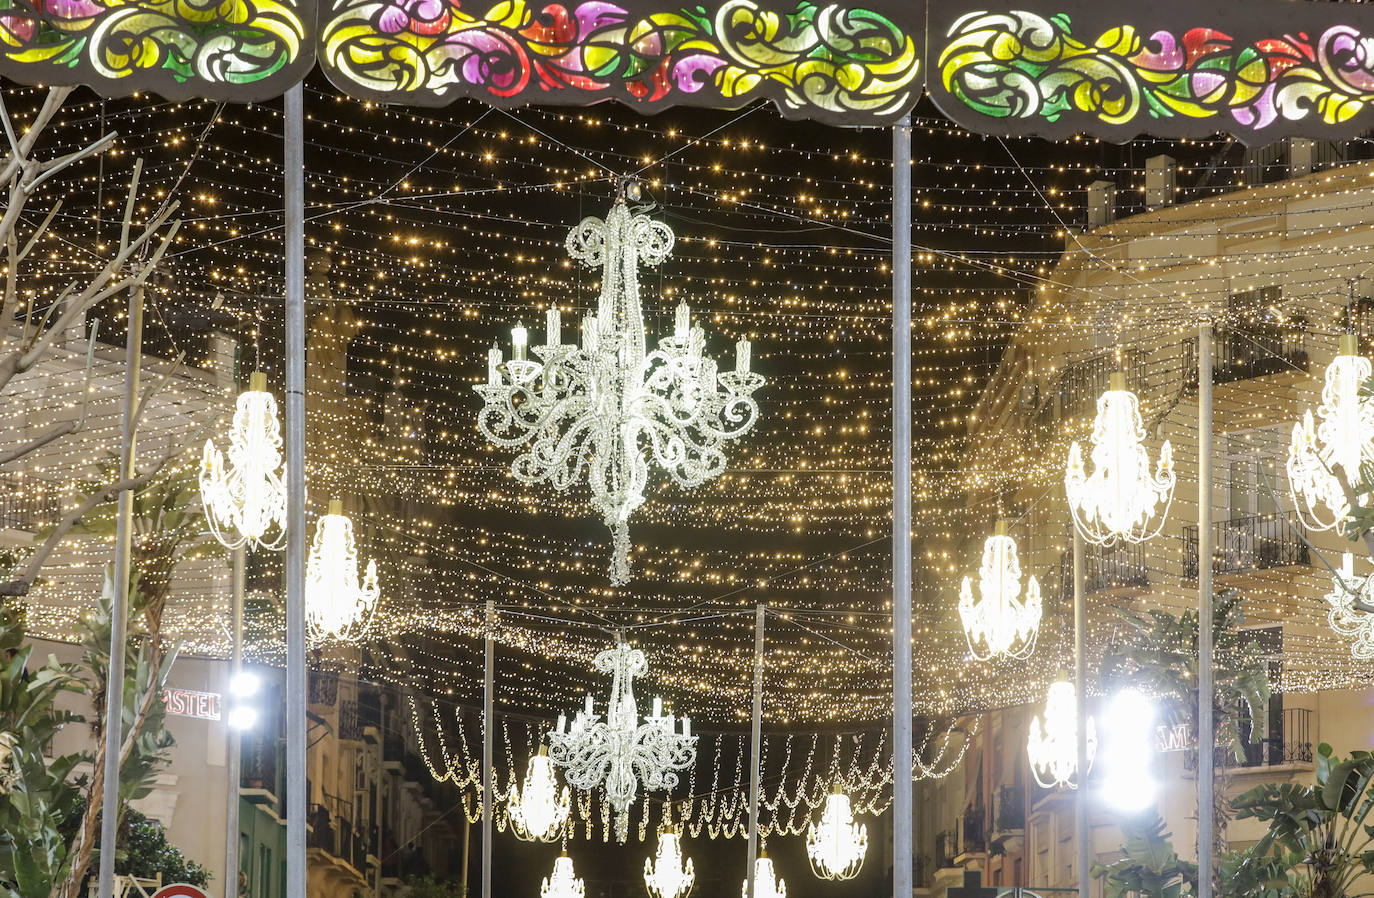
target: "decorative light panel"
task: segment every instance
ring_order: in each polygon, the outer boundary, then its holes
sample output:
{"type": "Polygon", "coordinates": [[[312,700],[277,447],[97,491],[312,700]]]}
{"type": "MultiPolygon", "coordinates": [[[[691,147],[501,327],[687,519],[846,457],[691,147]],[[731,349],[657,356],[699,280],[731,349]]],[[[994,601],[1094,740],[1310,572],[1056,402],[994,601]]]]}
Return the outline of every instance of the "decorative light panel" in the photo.
{"type": "Polygon", "coordinates": [[[1335,632],[1352,640],[1350,649],[1352,657],[1359,660],[1374,660],[1374,614],[1356,607],[1357,602],[1366,605],[1374,605],[1374,588],[1369,577],[1355,577],[1353,569],[1353,554],[1343,552],[1341,572],[1332,578],[1333,583],[1332,590],[1326,595],[1329,624],[1335,632]]]}
{"type": "Polygon", "coordinates": [[[287,502],[281,432],[276,399],[267,389],[265,372],[252,372],[248,389],[239,395],[229,437],[227,469],[223,456],[210,439],[205,442],[199,476],[199,484],[208,528],[217,540],[230,549],[242,546],[278,550],[285,545],[286,510],[287,502]]]}
{"type": "Polygon", "coordinates": [[[654,858],[645,860],[644,879],[646,888],[651,898],[687,898],[694,884],[694,868],[691,859],[685,858],[682,850],[680,829],[666,826],[659,830],[657,846],[654,858]]]}
{"type": "Polygon", "coordinates": [[[827,797],[820,823],[813,821],[808,829],[806,846],[813,873],[819,878],[827,880],[852,880],[862,868],[868,843],[866,826],[856,823],[848,795],[838,785],[827,797]]]}
{"type": "Polygon", "coordinates": [[[312,642],[320,642],[330,638],[345,641],[358,641],[364,636],[375,612],[380,594],[375,559],[369,560],[361,583],[358,574],[358,558],[351,520],[343,514],[340,500],[331,500],[328,513],[320,517],[307,559],[305,597],[307,629],[312,642]]]}
{"type": "Polygon", "coordinates": [[[559,790],[554,767],[548,756],[546,747],[541,746],[537,754],[530,758],[522,789],[512,782],[508,804],[512,829],[517,838],[527,841],[551,842],[561,834],[569,818],[570,796],[567,786],[559,790]]]}
{"type": "MultiPolygon", "coordinates": [[[[1035,780],[1043,788],[1067,787],[1078,788],[1076,689],[1064,674],[1049,688],[1043,715],[1033,718],[1030,728],[1027,747],[1029,759],[1035,780]]],[[[1096,751],[1097,737],[1094,719],[1090,715],[1087,720],[1087,760],[1090,769],[1096,751]]]]}
{"type": "Polygon", "coordinates": [[[970,577],[962,580],[958,608],[970,651],[979,661],[1001,656],[1022,659],[1029,657],[1034,651],[1042,615],[1042,604],[1038,580],[1033,576],[1028,578],[1022,599],[1021,571],[1015,540],[1007,534],[1006,523],[998,521],[994,535],[985,540],[979,574],[979,599],[975,601],[970,577]]]}
{"type": "MultiPolygon", "coordinates": [[[[1347,490],[1361,484],[1361,466],[1374,461],[1374,399],[1360,397],[1360,386],[1371,377],[1371,362],[1358,354],[1357,335],[1343,333],[1339,353],[1326,368],[1321,403],[1316,414],[1321,423],[1315,423],[1311,409],[1305,411],[1302,421],[1294,425],[1287,462],[1287,473],[1297,513],[1305,525],[1317,531],[1340,528],[1349,516],[1350,506],[1347,490]]],[[[1368,494],[1358,497],[1362,504],[1369,500],[1368,494]]]]}

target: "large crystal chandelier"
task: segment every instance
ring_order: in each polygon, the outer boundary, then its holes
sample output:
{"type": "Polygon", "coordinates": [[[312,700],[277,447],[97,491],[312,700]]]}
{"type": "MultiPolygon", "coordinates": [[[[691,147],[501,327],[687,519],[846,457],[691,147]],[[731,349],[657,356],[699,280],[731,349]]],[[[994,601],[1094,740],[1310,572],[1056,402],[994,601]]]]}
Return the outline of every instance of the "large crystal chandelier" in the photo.
{"type": "Polygon", "coordinates": [[[620,586],[629,580],[628,518],[644,502],[650,462],[656,462],[680,487],[696,487],[724,471],[723,443],[751,430],[759,413],[752,395],[765,381],[750,370],[751,345],[747,339],[737,341],[735,371],[718,373],[715,361],[703,356],[705,337],[702,327],[691,325],[688,305],[677,305],[673,333],[648,350],[637,268],[662,262],[670,253],[675,238],[667,225],[649,218],[646,206],[631,207],[627,200],[638,200],[638,184],[629,182],[604,220],[589,216],[570,232],[566,245],[571,257],[603,272],[596,314],[583,317],[581,346],[562,342],[560,309],[547,309],[545,344],[530,347],[524,326],[512,329],[513,358],[506,362],[495,345],[488,353],[488,381],[475,387],[485,404],[477,422],[483,434],[498,447],[523,449],[510,465],[514,477],[527,484],[547,482],[560,492],[585,479],[592,493],[591,502],[613,534],[611,582],[620,586]]]}
{"type": "MultiPolygon", "coordinates": [[[[1062,786],[1070,788],[1077,788],[1077,724],[1076,691],[1073,684],[1063,674],[1049,688],[1043,716],[1034,718],[1030,727],[1027,749],[1033,775],[1040,786],[1047,789],[1062,786]]],[[[1090,715],[1087,719],[1087,761],[1090,769],[1098,744],[1094,719],[1090,715]]]]}
{"type": "MultiPolygon", "coordinates": [[[[1361,481],[1361,466],[1374,461],[1374,399],[1360,396],[1360,386],[1371,377],[1371,362],[1358,354],[1357,335],[1344,333],[1341,338],[1340,352],[1327,367],[1321,402],[1317,414],[1321,422],[1316,425],[1310,409],[1305,412],[1302,422],[1294,424],[1287,463],[1287,474],[1298,514],[1305,525],[1316,530],[1332,529],[1344,524],[1351,510],[1347,488],[1354,489],[1361,481]]],[[[1368,496],[1360,496],[1361,503],[1368,501],[1368,496]]]]}
{"type": "Polygon", "coordinates": [[[328,513],[320,517],[307,560],[305,591],[305,606],[307,628],[312,642],[321,642],[328,638],[355,642],[365,634],[376,609],[380,593],[375,559],[368,561],[363,579],[359,582],[357,553],[351,520],[343,514],[341,500],[330,500],[328,513]]]}
{"type": "Polygon", "coordinates": [[[565,769],[567,781],[576,788],[588,792],[602,785],[616,816],[617,837],[622,844],[628,837],[629,808],[635,800],[640,783],[649,791],[670,790],[678,784],[677,773],[695,762],[697,737],[691,735],[689,718],[683,715],[679,734],[673,714],[664,715],[660,698],[653,699],[653,712],[640,722],[632,686],[632,679],[645,673],[648,665],[643,652],[619,640],[614,648],[599,652],[594,661],[596,670],[613,675],[605,722],[594,712],[592,696],[587,696],[586,703],[569,728],[565,715],[559,717],[556,730],[548,734],[551,761],[565,769]]]}
{"type": "Polygon", "coordinates": [[[208,527],[215,537],[229,549],[245,545],[274,550],[281,549],[285,545],[286,494],[282,442],[276,400],[267,389],[265,372],[252,372],[248,389],[239,395],[229,437],[228,468],[212,440],[207,439],[203,451],[199,482],[208,527]]]}
{"type": "Polygon", "coordinates": [[[665,826],[659,830],[656,852],[654,858],[645,860],[644,879],[646,888],[651,898],[687,898],[694,883],[694,869],[692,861],[683,856],[679,830],[670,826],[665,826]]]}
{"type": "Polygon", "coordinates": [[[1095,469],[1091,476],[1086,475],[1079,442],[1071,444],[1065,479],[1066,493],[1074,522],[1084,539],[1097,544],[1110,545],[1119,542],[1139,543],[1157,534],[1163,526],[1175,487],[1171,443],[1166,440],[1161,449],[1156,473],[1151,477],[1148,456],[1143,444],[1145,434],[1136,394],[1126,389],[1124,372],[1112,372],[1108,389],[1099,397],[1093,432],[1091,458],[1095,469]]]}
{"type": "Polygon", "coordinates": [[[1341,571],[1333,579],[1332,591],[1326,595],[1329,625],[1339,634],[1352,639],[1351,653],[1354,658],[1360,660],[1374,660],[1374,613],[1367,609],[1374,607],[1374,584],[1369,577],[1355,577],[1353,569],[1353,557],[1351,553],[1343,553],[1341,571]]]}
{"type": "Polygon", "coordinates": [[[1006,523],[998,521],[994,535],[985,540],[979,574],[979,600],[975,602],[970,577],[962,580],[958,608],[970,650],[977,660],[987,660],[999,656],[1021,659],[1029,657],[1034,651],[1042,614],[1042,605],[1038,581],[1033,575],[1027,581],[1024,600],[1021,596],[1021,571],[1015,540],[1007,534],[1006,523]]]}
{"type": "Polygon", "coordinates": [[[570,804],[569,790],[565,787],[560,792],[553,765],[548,756],[546,747],[540,746],[538,754],[530,759],[522,789],[512,783],[508,805],[512,829],[517,838],[527,841],[551,842],[560,835],[569,816],[570,804]]]}
{"type": "Polygon", "coordinates": [[[808,829],[806,848],[814,874],[819,878],[829,880],[849,880],[857,875],[863,864],[868,844],[866,826],[856,823],[848,795],[837,785],[827,797],[820,823],[812,821],[808,829]]]}
{"type": "Polygon", "coordinates": [[[585,898],[585,885],[583,879],[576,876],[571,859],[565,849],[555,861],[554,868],[550,876],[543,878],[540,893],[541,898],[585,898]]]}
{"type": "MultiPolygon", "coordinates": [[[[754,898],[786,898],[787,891],[785,882],[781,877],[776,875],[772,859],[768,857],[765,847],[755,861],[754,878],[754,898]]],[[[747,878],[742,885],[742,898],[748,898],[749,890],[749,883],[747,878]]]]}

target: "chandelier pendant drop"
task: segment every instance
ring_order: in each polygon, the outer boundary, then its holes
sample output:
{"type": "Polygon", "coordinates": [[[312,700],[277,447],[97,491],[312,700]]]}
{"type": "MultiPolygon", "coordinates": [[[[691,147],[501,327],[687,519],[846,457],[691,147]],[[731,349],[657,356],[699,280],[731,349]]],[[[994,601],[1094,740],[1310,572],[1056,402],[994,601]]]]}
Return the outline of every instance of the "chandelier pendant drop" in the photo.
{"type": "Polygon", "coordinates": [[[330,638],[342,641],[358,641],[364,636],[376,610],[380,593],[375,559],[368,562],[363,579],[359,582],[357,553],[351,520],[342,513],[342,503],[331,499],[328,513],[320,517],[307,560],[305,590],[306,622],[311,643],[318,643],[330,638]]]}
{"type": "Polygon", "coordinates": [[[208,438],[203,449],[199,483],[208,528],[217,540],[229,548],[244,546],[274,550],[284,548],[287,503],[281,433],[276,400],[267,389],[265,372],[252,372],[248,389],[238,396],[229,439],[227,468],[224,457],[208,438]]]}
{"type": "Polygon", "coordinates": [[[827,797],[820,823],[812,821],[808,829],[806,848],[813,872],[819,878],[827,880],[848,880],[854,878],[862,868],[868,844],[866,826],[856,823],[848,795],[838,786],[827,797]]]}
{"type": "Polygon", "coordinates": [[[694,884],[694,868],[691,859],[685,858],[682,851],[680,830],[669,825],[659,830],[657,847],[654,858],[645,860],[644,881],[650,898],[687,898],[694,884]]]}
{"type": "MultiPolygon", "coordinates": [[[[1302,421],[1294,425],[1287,462],[1287,473],[1297,512],[1304,525],[1315,530],[1329,530],[1342,526],[1349,516],[1350,504],[1346,488],[1355,489],[1362,482],[1361,467],[1374,461],[1374,399],[1360,397],[1360,386],[1371,377],[1371,361],[1358,354],[1357,335],[1343,334],[1339,353],[1327,367],[1316,424],[1310,409],[1305,412],[1302,421]]],[[[1368,494],[1359,497],[1362,503],[1369,500],[1368,494]]]]}
{"type": "MultiPolygon", "coordinates": [[[[1078,786],[1076,689],[1062,672],[1060,678],[1050,686],[1043,715],[1032,720],[1029,733],[1027,750],[1034,778],[1042,788],[1066,787],[1072,789],[1078,786]]],[[[1097,737],[1094,719],[1090,715],[1086,721],[1087,762],[1090,770],[1097,746],[1097,737]]]]}
{"type": "Polygon", "coordinates": [[[567,787],[559,791],[553,765],[548,756],[546,746],[540,746],[538,754],[530,759],[522,789],[512,783],[508,807],[513,832],[520,840],[550,842],[559,836],[569,817],[570,805],[570,794],[567,787]]]}
{"type": "Polygon", "coordinates": [[[596,670],[613,675],[605,722],[594,712],[592,696],[587,696],[584,710],[579,711],[569,728],[565,715],[560,715],[556,729],[548,734],[549,756],[555,765],[564,768],[567,781],[578,790],[591,791],[603,785],[609,802],[616,813],[616,836],[622,844],[628,839],[629,809],[635,800],[641,783],[646,791],[671,791],[678,784],[678,773],[695,762],[697,737],[691,735],[689,717],[681,717],[681,733],[672,714],[663,715],[661,698],[654,698],[653,711],[640,722],[631,681],[648,670],[644,653],[619,640],[615,647],[597,654],[594,663],[596,670]]]}
{"type": "Polygon", "coordinates": [[[619,586],[629,582],[629,517],[644,501],[652,461],[679,486],[692,489],[719,475],[725,468],[724,442],[744,436],[754,425],[759,412],[752,395],[765,381],[750,370],[751,345],[747,339],[737,341],[735,371],[718,372],[716,362],[703,356],[705,337],[702,327],[691,324],[688,305],[677,305],[674,330],[649,351],[637,270],[666,260],[675,240],[671,230],[625,200],[638,198],[638,184],[629,181],[605,219],[587,217],[568,234],[568,255],[602,272],[597,312],[582,319],[582,344],[562,343],[560,309],[547,309],[545,344],[528,347],[528,333],[522,325],[512,330],[513,357],[506,362],[495,345],[488,353],[488,382],[473,387],[485,402],[477,422],[481,431],[495,446],[523,450],[512,462],[510,472],[524,484],[548,483],[561,492],[585,480],[591,492],[591,504],[614,535],[610,581],[619,586]]]}
{"type": "Polygon", "coordinates": [[[985,661],[995,657],[1028,658],[1034,651],[1042,615],[1042,604],[1038,580],[1032,575],[1026,583],[1025,597],[1021,597],[1021,571],[1015,540],[1008,535],[1005,522],[998,521],[994,535],[985,540],[979,574],[979,600],[975,602],[970,577],[962,580],[958,609],[970,651],[977,660],[985,661]]]}
{"type": "MultiPolygon", "coordinates": [[[[781,877],[776,875],[772,859],[767,856],[765,848],[761,846],[760,855],[755,859],[754,880],[754,898],[786,898],[787,891],[785,882],[781,877]]],[[[747,879],[743,882],[742,893],[742,898],[748,898],[749,890],[749,883],[747,879]]]]}
{"type": "Polygon", "coordinates": [[[540,891],[541,898],[585,898],[585,885],[584,880],[576,876],[572,861],[565,848],[556,860],[551,875],[543,879],[540,891]]]}
{"type": "Polygon", "coordinates": [[[1066,492],[1074,523],[1085,540],[1100,545],[1143,542],[1160,532],[1166,518],[1176,482],[1170,441],[1164,441],[1154,476],[1149,473],[1149,459],[1143,444],[1145,434],[1136,394],[1126,388],[1124,372],[1112,372],[1108,389],[1099,397],[1092,437],[1091,459],[1095,469],[1090,476],[1085,472],[1080,445],[1075,440],[1070,448],[1065,478],[1066,492]]]}
{"type": "Polygon", "coordinates": [[[1355,577],[1353,570],[1353,554],[1343,552],[1341,572],[1333,578],[1333,589],[1326,597],[1328,605],[1328,622],[1335,632],[1352,640],[1351,649],[1352,657],[1358,660],[1374,660],[1374,614],[1357,608],[1356,602],[1374,607],[1374,584],[1369,577],[1355,577]]]}

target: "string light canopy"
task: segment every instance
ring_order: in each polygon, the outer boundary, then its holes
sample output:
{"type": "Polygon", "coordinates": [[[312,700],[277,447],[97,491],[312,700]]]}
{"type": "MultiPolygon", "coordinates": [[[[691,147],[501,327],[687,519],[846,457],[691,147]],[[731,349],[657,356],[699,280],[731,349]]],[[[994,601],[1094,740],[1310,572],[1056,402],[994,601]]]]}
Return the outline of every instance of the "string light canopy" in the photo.
{"type": "Polygon", "coordinates": [[[988,660],[996,657],[1027,659],[1034,651],[1042,615],[1042,605],[1039,584],[1034,576],[1029,577],[1022,597],[1021,569],[1015,540],[1009,535],[1006,522],[998,521],[994,534],[985,541],[979,573],[979,599],[975,601],[970,577],[963,577],[958,608],[970,651],[977,660],[988,660]]]}
{"type": "Polygon", "coordinates": [[[648,350],[638,272],[641,265],[659,265],[672,251],[674,236],[667,224],[649,218],[650,205],[634,205],[642,198],[639,183],[628,179],[606,219],[587,217],[567,235],[567,254],[589,267],[603,269],[597,312],[582,319],[582,346],[561,342],[561,312],[556,306],[547,309],[545,344],[530,348],[527,329],[517,324],[512,330],[512,358],[506,362],[495,345],[488,353],[488,382],[473,387],[485,401],[478,422],[482,433],[498,447],[524,449],[511,464],[511,473],[523,483],[549,483],[561,492],[585,478],[592,493],[591,503],[613,534],[611,582],[620,586],[630,581],[628,518],[644,501],[651,459],[680,487],[695,488],[725,470],[724,442],[739,438],[753,427],[759,413],[752,395],[765,381],[750,370],[750,340],[737,341],[735,371],[718,372],[716,363],[703,355],[705,336],[701,327],[692,325],[686,302],[676,306],[673,333],[661,339],[657,349],[648,350]]]}
{"type": "MultiPolygon", "coordinates": [[[[761,844],[759,856],[755,859],[754,880],[754,898],[786,898],[787,890],[785,881],[776,874],[772,859],[767,856],[766,846],[761,844]]],[[[742,898],[749,898],[749,882],[747,877],[742,886],[742,898]]]]}
{"type": "MultiPolygon", "coordinates": [[[[1032,720],[1029,732],[1027,750],[1032,772],[1038,784],[1044,788],[1078,788],[1076,691],[1074,685],[1062,671],[1059,679],[1049,687],[1043,714],[1032,720]]],[[[1090,770],[1097,745],[1095,721],[1090,715],[1087,720],[1087,762],[1090,770]]]]}
{"type": "MultiPolygon", "coordinates": [[[[1343,525],[1350,513],[1349,491],[1362,482],[1361,467],[1374,461],[1374,399],[1360,396],[1360,387],[1373,374],[1370,361],[1358,354],[1358,336],[1344,333],[1340,339],[1340,351],[1326,368],[1322,397],[1317,413],[1320,423],[1315,423],[1312,411],[1306,409],[1302,421],[1294,424],[1287,462],[1287,473],[1297,513],[1305,525],[1315,530],[1331,530],[1343,525]]],[[[1368,503],[1368,494],[1358,497],[1361,503],[1368,503]]]]}
{"type": "Polygon", "coordinates": [[[363,638],[375,613],[380,595],[376,559],[369,559],[361,582],[358,573],[358,557],[351,519],[343,514],[341,500],[330,500],[328,513],[320,517],[307,559],[305,597],[307,629],[312,643],[328,640],[357,641],[363,638]]]}
{"type": "Polygon", "coordinates": [[[868,843],[866,825],[856,823],[848,794],[837,784],[827,797],[820,823],[813,821],[808,829],[806,847],[813,872],[818,878],[828,880],[852,880],[862,868],[868,843]]]}
{"type": "Polygon", "coordinates": [[[1325,597],[1328,604],[1328,622],[1335,632],[1352,640],[1350,648],[1352,657],[1358,660],[1374,660],[1374,613],[1360,610],[1355,606],[1358,601],[1366,605],[1374,604],[1369,577],[1356,577],[1353,568],[1353,554],[1343,552],[1341,571],[1332,577],[1332,589],[1325,597]]]}
{"type": "Polygon", "coordinates": [[[680,733],[672,713],[664,714],[661,697],[654,697],[652,713],[640,722],[633,690],[633,679],[647,672],[647,661],[643,652],[618,639],[616,646],[597,655],[593,664],[598,671],[613,676],[605,722],[593,710],[593,698],[588,694],[584,709],[578,713],[569,729],[565,715],[560,714],[556,729],[548,734],[550,759],[565,770],[568,782],[580,790],[589,792],[602,785],[616,814],[617,839],[623,844],[628,838],[629,812],[641,783],[649,791],[671,790],[678,784],[678,773],[695,763],[697,737],[691,735],[690,718],[682,716],[680,733]]]}
{"type": "Polygon", "coordinates": [[[540,891],[540,898],[585,898],[585,884],[583,879],[576,876],[572,860],[568,855],[565,847],[555,862],[551,875],[543,879],[540,891]]]}
{"type": "Polygon", "coordinates": [[[693,862],[683,854],[680,829],[672,826],[663,826],[658,833],[658,840],[654,858],[645,860],[644,879],[646,888],[651,898],[687,898],[694,884],[695,878],[693,862]]]}
{"type": "Polygon", "coordinates": [[[285,544],[286,489],[281,433],[276,399],[267,389],[266,373],[255,370],[250,376],[249,388],[238,396],[229,437],[228,465],[210,438],[205,443],[199,475],[199,484],[208,528],[217,540],[229,548],[245,546],[279,551],[285,544]]]}
{"type": "Polygon", "coordinates": [[[1086,475],[1079,442],[1071,444],[1064,483],[1075,526],[1086,541],[1102,545],[1144,542],[1158,533],[1166,520],[1176,481],[1170,441],[1163,442],[1155,475],[1150,476],[1148,455],[1143,445],[1145,433],[1136,394],[1126,388],[1125,372],[1116,371],[1109,376],[1109,389],[1098,398],[1093,432],[1091,458],[1095,469],[1091,475],[1086,475]]]}
{"type": "Polygon", "coordinates": [[[554,767],[548,756],[546,746],[541,745],[536,755],[530,758],[522,789],[514,783],[511,784],[508,806],[512,829],[517,838],[527,841],[551,842],[559,836],[569,818],[570,806],[570,793],[567,787],[559,790],[554,767]]]}

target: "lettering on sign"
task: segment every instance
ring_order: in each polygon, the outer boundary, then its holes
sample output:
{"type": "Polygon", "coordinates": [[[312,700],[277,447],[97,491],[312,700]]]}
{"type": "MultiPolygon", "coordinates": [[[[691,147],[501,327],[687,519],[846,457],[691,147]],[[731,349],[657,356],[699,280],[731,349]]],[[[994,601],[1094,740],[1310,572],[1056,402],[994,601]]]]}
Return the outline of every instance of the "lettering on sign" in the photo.
{"type": "Polygon", "coordinates": [[[1161,752],[1173,752],[1191,750],[1195,745],[1191,732],[1191,728],[1186,722],[1172,725],[1161,725],[1156,728],[1157,750],[1161,752]]]}
{"type": "Polygon", "coordinates": [[[170,687],[163,690],[162,697],[168,715],[178,716],[217,721],[221,719],[221,694],[212,692],[204,692],[170,687]]]}

